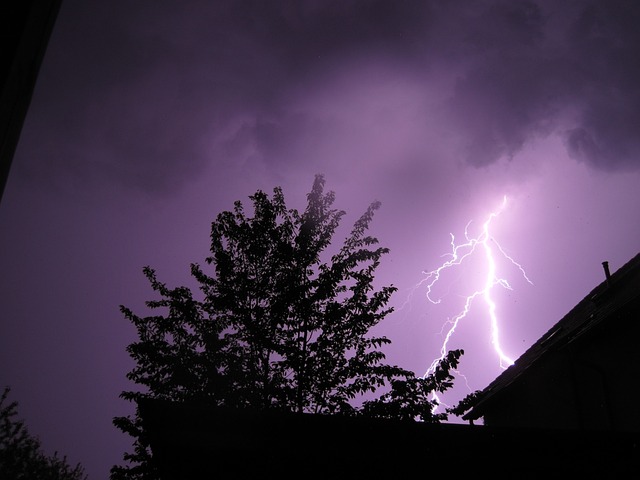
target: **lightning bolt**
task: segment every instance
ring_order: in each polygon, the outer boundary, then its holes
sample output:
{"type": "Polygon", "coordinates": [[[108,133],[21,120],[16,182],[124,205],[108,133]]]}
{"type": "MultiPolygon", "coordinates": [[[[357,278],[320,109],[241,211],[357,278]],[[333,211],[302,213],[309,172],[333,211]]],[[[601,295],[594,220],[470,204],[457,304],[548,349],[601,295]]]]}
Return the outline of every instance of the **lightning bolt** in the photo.
{"type": "Polygon", "coordinates": [[[479,234],[473,238],[468,231],[472,222],[467,223],[464,233],[465,243],[456,244],[455,236],[451,233],[451,251],[443,256],[449,258],[434,270],[421,272],[426,276],[415,288],[426,285],[426,298],[435,305],[441,302],[440,298],[434,299],[432,293],[433,288],[439,280],[442,272],[460,265],[471,256],[484,255],[486,270],[483,283],[480,288],[467,296],[462,309],[459,313],[445,322],[441,331],[444,335],[439,357],[432,362],[424,375],[426,376],[434,372],[436,365],[447,355],[449,343],[459,324],[466,318],[475,302],[483,299],[490,323],[490,334],[491,344],[499,362],[500,368],[505,369],[515,361],[505,353],[500,343],[500,334],[497,307],[492,295],[494,288],[498,286],[509,290],[513,289],[507,280],[498,276],[496,258],[498,254],[505,258],[519,269],[525,280],[533,286],[533,282],[528,278],[523,267],[505,252],[495,239],[490,234],[491,223],[507,207],[507,197],[504,195],[502,203],[498,209],[490,214],[483,224],[479,234]]]}

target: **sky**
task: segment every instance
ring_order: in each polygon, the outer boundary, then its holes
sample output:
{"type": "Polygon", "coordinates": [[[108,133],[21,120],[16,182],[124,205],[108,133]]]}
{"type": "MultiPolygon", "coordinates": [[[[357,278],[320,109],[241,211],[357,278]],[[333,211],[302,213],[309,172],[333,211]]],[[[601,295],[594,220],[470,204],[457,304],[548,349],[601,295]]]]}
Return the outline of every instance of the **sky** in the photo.
{"type": "MultiPolygon", "coordinates": [[[[298,0],[265,2],[256,0],[103,2],[64,0],[43,62],[0,207],[0,289],[3,309],[0,324],[0,384],[10,386],[22,417],[47,450],[65,453],[71,463],[81,462],[92,479],[102,479],[130,446],[129,438],[111,425],[112,417],[132,413],[132,406],[117,396],[132,387],[124,375],[134,366],[124,350],[136,333],[118,311],[121,303],[145,315],[144,301],[154,297],[141,271],[148,264],[169,287],[189,284],[189,263],[204,263],[208,250],[210,224],[216,215],[259,189],[268,192],[281,185],[288,205],[302,210],[315,174],[323,174],[348,228],[375,199],[382,203],[369,229],[390,251],[379,267],[376,283],[399,288],[390,301],[395,310],[375,330],[391,339],[386,360],[422,375],[439,354],[450,323],[463,309],[466,296],[486,286],[489,259],[480,247],[459,266],[443,270],[427,298],[428,274],[450,259],[453,245],[478,237],[493,211],[486,243],[494,256],[497,277],[508,280],[511,290],[498,285],[491,290],[500,349],[514,360],[604,279],[603,260],[615,271],[640,251],[640,29],[640,3],[632,1],[402,1],[298,0]]],[[[443,401],[452,403],[493,380],[502,370],[491,335],[491,317],[484,297],[477,297],[446,345],[465,350],[454,390],[443,401]]]]}

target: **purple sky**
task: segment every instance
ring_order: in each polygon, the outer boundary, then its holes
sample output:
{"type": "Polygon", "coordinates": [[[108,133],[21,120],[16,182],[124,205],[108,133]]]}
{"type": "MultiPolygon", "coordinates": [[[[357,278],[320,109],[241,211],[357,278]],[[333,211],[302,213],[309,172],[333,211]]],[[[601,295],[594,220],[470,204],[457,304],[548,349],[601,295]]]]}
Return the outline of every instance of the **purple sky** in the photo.
{"type": "MultiPolygon", "coordinates": [[[[370,231],[392,250],[379,268],[378,284],[396,284],[395,311],[378,329],[393,340],[387,360],[422,374],[440,351],[443,323],[460,311],[464,295],[485,280],[482,258],[445,274],[434,291],[442,303],[433,306],[415,285],[447,258],[452,234],[461,241],[468,221],[470,234],[477,235],[488,214],[508,196],[507,208],[491,223],[491,233],[507,253],[524,267],[533,286],[507,261],[498,265],[514,290],[494,290],[503,351],[515,359],[604,278],[601,262],[607,259],[613,272],[640,251],[640,29],[640,3],[631,1],[307,1],[96,1],[64,0],[47,52],[0,207],[0,288],[3,306],[0,327],[0,382],[11,386],[22,416],[47,449],[66,453],[71,462],[82,462],[93,479],[103,478],[129,446],[129,439],[110,424],[113,416],[130,413],[132,407],[117,396],[130,386],[124,375],[133,366],[124,349],[135,333],[117,309],[123,303],[139,313],[151,293],[140,269],[150,264],[171,287],[189,282],[189,262],[202,262],[207,255],[210,223],[216,214],[252,193],[282,185],[289,206],[302,208],[316,172],[325,174],[328,188],[336,192],[336,206],[347,211],[347,228],[373,200],[383,202],[370,231]]],[[[478,301],[448,345],[467,350],[460,366],[471,390],[483,388],[502,371],[491,345],[486,308],[478,301]]],[[[451,400],[469,391],[461,378],[451,400]]]]}

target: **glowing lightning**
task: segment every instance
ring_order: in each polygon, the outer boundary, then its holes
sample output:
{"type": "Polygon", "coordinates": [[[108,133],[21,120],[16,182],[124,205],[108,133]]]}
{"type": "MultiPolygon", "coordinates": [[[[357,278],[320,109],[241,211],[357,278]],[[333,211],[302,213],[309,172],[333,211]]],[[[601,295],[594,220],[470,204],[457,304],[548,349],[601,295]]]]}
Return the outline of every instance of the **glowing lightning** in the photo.
{"type": "Polygon", "coordinates": [[[503,351],[500,344],[499,325],[496,309],[496,304],[491,295],[493,288],[498,285],[509,290],[512,289],[507,280],[497,276],[497,270],[492,243],[496,246],[501,255],[508,260],[519,269],[526,281],[533,285],[522,266],[505,253],[501,246],[490,235],[489,228],[491,223],[506,207],[507,197],[505,196],[501,205],[497,211],[491,213],[483,225],[480,234],[476,237],[471,237],[468,232],[470,221],[465,228],[465,243],[457,245],[453,234],[451,234],[451,243],[452,251],[446,255],[451,257],[437,269],[427,272],[422,272],[427,276],[418,285],[426,284],[426,296],[429,301],[435,304],[440,303],[440,299],[432,299],[432,289],[440,278],[441,273],[445,270],[460,264],[480,247],[484,251],[487,267],[486,276],[482,288],[467,296],[462,311],[443,325],[442,332],[448,327],[440,352],[440,357],[434,360],[426,372],[425,376],[433,372],[438,363],[446,356],[448,349],[448,344],[460,321],[466,317],[470,310],[472,304],[477,297],[482,297],[486,305],[490,322],[491,344],[498,357],[501,369],[505,369],[515,362],[503,351]]]}

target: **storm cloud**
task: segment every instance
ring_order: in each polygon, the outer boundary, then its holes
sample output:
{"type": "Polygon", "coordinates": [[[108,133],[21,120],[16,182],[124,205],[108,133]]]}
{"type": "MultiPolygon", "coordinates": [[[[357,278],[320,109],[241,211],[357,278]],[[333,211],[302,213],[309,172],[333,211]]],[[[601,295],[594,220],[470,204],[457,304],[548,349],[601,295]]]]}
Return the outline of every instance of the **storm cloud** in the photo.
{"type": "MultiPolygon", "coordinates": [[[[371,112],[360,115],[334,108],[330,118],[308,107],[320,89],[326,98],[340,98],[345,90],[388,82],[377,94],[390,96],[395,74],[425,87],[401,105],[388,103],[387,131],[407,127],[392,120],[429,99],[430,111],[412,117],[417,127],[427,129],[436,122],[446,134],[448,145],[436,145],[428,136],[418,150],[425,161],[442,156],[434,152],[445,149],[455,152],[443,161],[461,161],[480,169],[502,158],[513,159],[527,142],[556,133],[563,137],[570,156],[600,170],[637,169],[640,125],[640,32],[640,5],[632,1],[585,2],[431,1],[268,2],[238,1],[172,3],[142,2],[93,6],[71,1],[65,3],[42,70],[41,83],[50,86],[36,91],[40,97],[29,118],[40,137],[23,150],[22,173],[42,179],[73,176],[88,184],[105,181],[153,192],[174,191],[211,165],[252,165],[257,162],[272,170],[308,160],[310,150],[333,156],[330,145],[339,143],[341,118],[347,123],[342,128],[358,130],[372,149],[385,138],[373,132],[365,139],[371,112]]],[[[398,162],[397,156],[379,161],[398,162]]]]}

